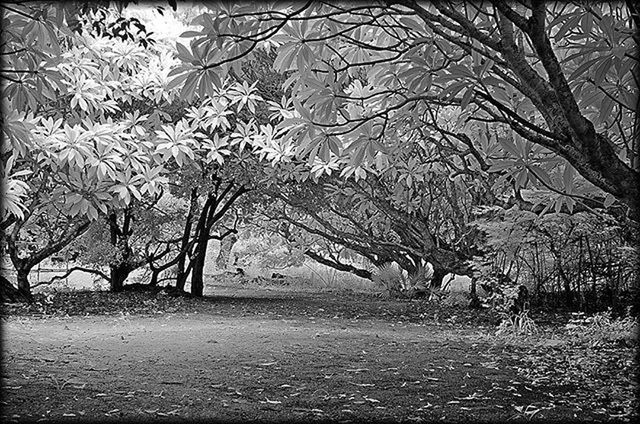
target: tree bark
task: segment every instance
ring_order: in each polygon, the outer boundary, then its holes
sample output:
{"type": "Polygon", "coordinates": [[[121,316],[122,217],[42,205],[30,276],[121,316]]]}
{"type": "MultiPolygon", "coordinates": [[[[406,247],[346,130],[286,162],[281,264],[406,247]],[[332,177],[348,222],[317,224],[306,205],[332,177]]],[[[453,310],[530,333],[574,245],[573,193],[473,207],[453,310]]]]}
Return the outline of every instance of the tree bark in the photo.
{"type": "Polygon", "coordinates": [[[21,267],[16,269],[17,273],[17,282],[18,290],[26,296],[31,296],[31,289],[29,279],[29,275],[31,268],[29,267],[21,267]]]}
{"type": "MultiPolygon", "coordinates": [[[[183,291],[186,283],[187,275],[185,268],[186,266],[186,260],[190,242],[191,232],[193,225],[193,220],[197,206],[198,192],[198,188],[193,188],[190,195],[190,207],[186,219],[179,252],[178,257],[176,281],[176,288],[181,291],[183,291]]],[[[203,212],[204,214],[204,207],[203,212]]]]}
{"type": "Polygon", "coordinates": [[[448,270],[442,268],[438,268],[434,267],[433,276],[431,282],[431,287],[435,289],[438,289],[442,287],[442,283],[444,278],[449,272],[448,270]]]}
{"type": "Polygon", "coordinates": [[[110,232],[111,237],[110,241],[113,246],[119,250],[122,256],[119,258],[118,262],[110,264],[110,290],[114,292],[122,291],[124,287],[124,283],[132,271],[138,268],[146,263],[144,259],[136,260],[132,249],[130,245],[130,237],[133,231],[132,226],[134,220],[133,211],[128,208],[123,210],[122,227],[119,226],[117,214],[113,212],[109,217],[110,232]]]}
{"type": "MultiPolygon", "coordinates": [[[[191,288],[191,293],[196,296],[202,296],[204,283],[203,280],[203,274],[204,264],[209,237],[209,227],[208,222],[215,211],[216,199],[215,194],[209,193],[209,194],[200,214],[196,228],[195,235],[195,243],[193,247],[193,252],[190,258],[191,288]]],[[[185,278],[187,273],[185,271],[185,278]]]]}
{"type": "Polygon", "coordinates": [[[1,275],[0,276],[0,301],[3,302],[13,303],[20,302],[29,302],[33,299],[29,293],[25,293],[21,290],[17,289],[8,279],[1,275]]]}
{"type": "Polygon", "coordinates": [[[333,268],[339,271],[349,272],[359,277],[367,279],[372,281],[372,273],[368,270],[357,268],[349,264],[341,263],[327,259],[316,253],[310,250],[306,250],[304,253],[305,255],[319,263],[333,268]]]}
{"type": "Polygon", "coordinates": [[[192,258],[191,283],[191,294],[199,297],[203,296],[204,280],[204,269],[208,240],[207,234],[203,234],[196,245],[196,249],[194,257],[192,258]]]}
{"type": "Polygon", "coordinates": [[[196,296],[202,296],[204,283],[203,274],[208,244],[211,238],[210,233],[214,224],[220,220],[227,212],[241,195],[249,191],[245,186],[239,186],[235,192],[231,192],[236,185],[231,181],[218,195],[218,186],[215,191],[209,193],[206,205],[203,209],[198,225],[197,238],[192,265],[191,278],[191,293],[196,296]],[[231,193],[229,198],[225,201],[224,198],[231,193]]]}
{"type": "Polygon", "coordinates": [[[17,279],[18,289],[27,296],[31,296],[31,289],[28,277],[31,269],[55,253],[60,251],[74,240],[85,232],[89,227],[90,221],[85,218],[73,224],[68,224],[62,233],[56,240],[50,240],[46,246],[39,250],[31,252],[27,257],[20,257],[17,245],[20,231],[25,222],[15,222],[11,232],[6,238],[7,250],[12,263],[18,274],[17,279]]]}
{"type": "Polygon", "coordinates": [[[110,291],[114,292],[118,292],[122,291],[124,287],[124,283],[129,275],[130,271],[126,265],[122,264],[110,266],[110,291]]]}
{"type": "Polygon", "coordinates": [[[216,259],[216,264],[219,269],[226,269],[228,266],[229,258],[234,245],[238,240],[238,236],[232,233],[226,237],[221,240],[220,245],[220,250],[218,255],[216,259]]]}

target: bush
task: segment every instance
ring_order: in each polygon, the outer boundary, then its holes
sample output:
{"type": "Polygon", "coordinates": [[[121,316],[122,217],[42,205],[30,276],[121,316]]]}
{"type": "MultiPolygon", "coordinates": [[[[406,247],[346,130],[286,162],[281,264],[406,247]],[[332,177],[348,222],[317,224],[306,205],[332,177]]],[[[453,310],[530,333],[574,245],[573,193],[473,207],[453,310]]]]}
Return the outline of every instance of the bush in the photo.
{"type": "Polygon", "coordinates": [[[565,327],[570,338],[579,343],[583,343],[591,345],[597,345],[610,342],[619,342],[632,343],[637,340],[638,332],[638,322],[636,318],[628,314],[625,318],[614,318],[610,307],[606,312],[597,313],[591,316],[587,316],[583,313],[572,313],[573,317],[565,327]]]}
{"type": "Polygon", "coordinates": [[[515,315],[505,312],[501,313],[503,318],[495,334],[499,337],[504,338],[521,338],[531,336],[537,334],[539,331],[537,326],[533,319],[528,316],[528,311],[525,310],[515,315]]]}

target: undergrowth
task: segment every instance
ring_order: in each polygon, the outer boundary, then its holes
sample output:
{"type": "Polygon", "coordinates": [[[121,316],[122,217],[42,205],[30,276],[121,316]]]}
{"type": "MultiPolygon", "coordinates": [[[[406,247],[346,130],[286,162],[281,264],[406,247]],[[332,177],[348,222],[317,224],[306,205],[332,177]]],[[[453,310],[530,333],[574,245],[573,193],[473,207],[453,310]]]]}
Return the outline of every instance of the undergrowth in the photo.
{"type": "Polygon", "coordinates": [[[637,339],[638,335],[638,323],[637,318],[630,315],[620,318],[615,318],[610,308],[607,311],[588,316],[581,312],[572,314],[573,318],[565,326],[566,335],[574,342],[592,345],[597,345],[605,343],[622,341],[626,342],[630,342],[637,339]]]}

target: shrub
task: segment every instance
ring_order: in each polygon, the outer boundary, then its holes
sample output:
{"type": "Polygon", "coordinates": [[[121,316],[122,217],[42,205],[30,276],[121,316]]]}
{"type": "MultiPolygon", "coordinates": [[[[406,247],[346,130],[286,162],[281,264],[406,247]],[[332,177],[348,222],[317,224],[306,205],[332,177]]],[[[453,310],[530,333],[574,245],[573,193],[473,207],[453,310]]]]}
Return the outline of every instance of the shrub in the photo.
{"type": "Polygon", "coordinates": [[[592,345],[597,345],[609,342],[632,342],[637,339],[638,333],[638,323],[637,318],[630,315],[620,318],[614,318],[610,307],[606,312],[597,313],[588,317],[583,313],[572,313],[573,317],[565,327],[570,338],[580,343],[584,343],[592,345]]]}
{"type": "Polygon", "coordinates": [[[528,311],[525,310],[515,315],[508,312],[502,312],[501,314],[503,318],[496,331],[496,336],[503,338],[521,338],[531,336],[537,334],[539,330],[535,322],[528,315],[528,311]]]}
{"type": "Polygon", "coordinates": [[[459,308],[470,307],[471,298],[470,294],[466,292],[462,292],[438,293],[438,291],[434,291],[431,298],[434,298],[441,302],[445,306],[459,308]]]}

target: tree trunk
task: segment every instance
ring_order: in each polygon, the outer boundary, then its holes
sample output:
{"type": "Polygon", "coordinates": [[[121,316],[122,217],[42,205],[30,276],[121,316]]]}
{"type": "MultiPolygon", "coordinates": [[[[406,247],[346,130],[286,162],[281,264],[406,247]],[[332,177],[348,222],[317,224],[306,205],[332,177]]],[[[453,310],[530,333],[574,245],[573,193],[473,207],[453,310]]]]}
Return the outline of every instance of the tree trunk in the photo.
{"type": "Polygon", "coordinates": [[[21,268],[17,268],[17,282],[18,290],[27,296],[31,296],[31,291],[29,279],[30,268],[25,268],[19,267],[21,268]]]}
{"type": "Polygon", "coordinates": [[[203,273],[206,255],[207,242],[206,238],[203,244],[199,243],[198,244],[195,256],[194,254],[191,276],[191,294],[199,297],[203,296],[204,281],[203,280],[203,273]]]}
{"type": "MultiPolygon", "coordinates": [[[[181,291],[184,291],[184,287],[186,283],[187,275],[185,268],[186,266],[186,260],[193,223],[193,219],[197,206],[198,191],[197,188],[193,188],[190,197],[190,207],[187,215],[183,232],[177,266],[176,283],[176,288],[181,291]]],[[[204,214],[204,207],[202,212],[204,214]]]]}
{"type": "Polygon", "coordinates": [[[149,284],[150,287],[156,287],[158,284],[158,280],[159,274],[161,271],[157,269],[155,270],[153,270],[151,274],[151,278],[149,284]]]}
{"type": "Polygon", "coordinates": [[[476,287],[477,289],[477,283],[476,278],[472,278],[471,282],[470,291],[470,300],[469,307],[473,309],[477,309],[481,307],[481,303],[479,297],[478,298],[476,287]]]}
{"type": "Polygon", "coordinates": [[[219,269],[225,269],[228,267],[229,259],[232,249],[235,244],[238,240],[238,236],[232,233],[220,241],[220,250],[218,255],[216,259],[216,264],[219,269]]]}
{"type": "Polygon", "coordinates": [[[185,270],[186,260],[186,251],[181,251],[179,255],[180,255],[177,266],[176,281],[176,288],[179,290],[184,291],[185,283],[186,285],[187,274],[185,270]]]}
{"type": "Polygon", "coordinates": [[[25,293],[21,290],[17,289],[8,279],[1,275],[0,276],[0,301],[4,303],[5,302],[13,303],[20,302],[29,302],[33,299],[29,293],[25,293]]]}
{"type": "Polygon", "coordinates": [[[304,254],[315,261],[319,263],[330,267],[339,271],[349,272],[359,277],[367,279],[372,281],[373,277],[371,271],[365,269],[357,268],[349,264],[342,263],[331,259],[328,259],[317,253],[307,249],[304,254]]]}
{"type": "MultiPolygon", "coordinates": [[[[205,262],[209,238],[208,230],[204,224],[198,234],[198,236],[190,266],[191,266],[191,293],[192,295],[201,297],[203,294],[204,282],[203,278],[205,262]]],[[[202,222],[206,225],[206,220],[202,222]]]]}
{"type": "Polygon", "coordinates": [[[445,269],[439,268],[434,267],[433,276],[431,282],[431,287],[435,289],[439,289],[442,287],[442,283],[445,276],[450,272],[445,269]]]}
{"type": "Polygon", "coordinates": [[[31,269],[53,254],[60,251],[75,239],[81,235],[88,229],[90,222],[88,219],[82,219],[71,225],[67,226],[64,232],[58,239],[52,240],[42,249],[29,253],[29,256],[23,258],[19,256],[18,241],[19,232],[25,223],[23,222],[16,223],[10,234],[6,238],[6,247],[13,265],[17,272],[17,281],[18,289],[27,297],[31,297],[31,289],[28,277],[31,269]]]}
{"type": "Polygon", "coordinates": [[[122,291],[124,286],[124,282],[127,278],[130,272],[130,268],[125,264],[120,263],[120,264],[114,266],[110,266],[110,290],[113,292],[118,292],[122,291]]]}

